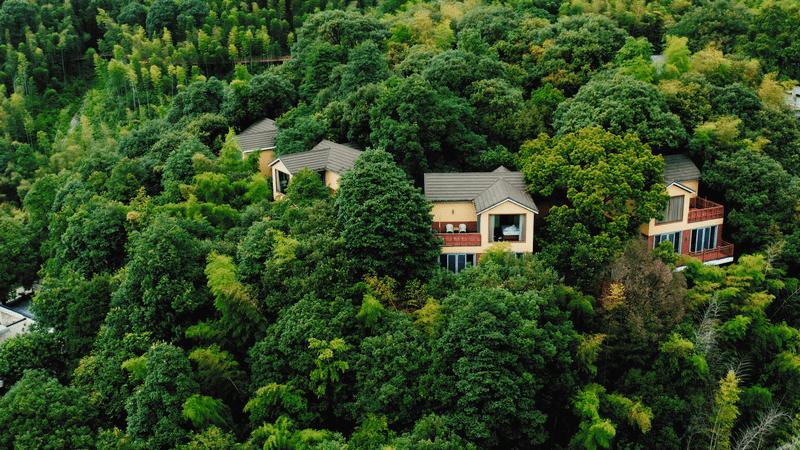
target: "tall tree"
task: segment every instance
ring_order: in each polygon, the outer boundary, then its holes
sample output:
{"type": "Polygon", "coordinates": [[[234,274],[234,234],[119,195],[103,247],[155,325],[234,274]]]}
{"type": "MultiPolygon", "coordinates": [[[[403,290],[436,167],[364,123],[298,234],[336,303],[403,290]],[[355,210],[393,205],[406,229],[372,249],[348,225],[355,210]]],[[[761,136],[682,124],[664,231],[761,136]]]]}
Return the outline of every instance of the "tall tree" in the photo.
{"type": "Polygon", "coordinates": [[[338,209],[338,220],[347,254],[352,258],[357,269],[364,274],[372,272],[382,276],[387,275],[399,280],[407,280],[415,278],[426,278],[433,268],[439,253],[439,244],[431,229],[430,204],[393,161],[391,155],[381,150],[368,150],[359,157],[353,169],[345,173],[340,180],[340,189],[336,198],[336,205],[338,209]]]}

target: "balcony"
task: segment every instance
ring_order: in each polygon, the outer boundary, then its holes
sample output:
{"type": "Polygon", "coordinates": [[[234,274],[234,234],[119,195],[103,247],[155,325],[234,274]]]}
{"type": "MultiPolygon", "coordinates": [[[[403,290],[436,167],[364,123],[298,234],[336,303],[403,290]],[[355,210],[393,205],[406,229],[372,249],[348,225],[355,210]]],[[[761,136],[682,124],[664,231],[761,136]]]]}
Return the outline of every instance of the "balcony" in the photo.
{"type": "Polygon", "coordinates": [[[444,247],[476,247],[481,245],[481,233],[472,233],[468,232],[466,233],[437,233],[437,236],[444,241],[444,247]]]}
{"type": "Polygon", "coordinates": [[[703,198],[695,197],[690,200],[690,206],[688,216],[688,223],[707,221],[707,220],[720,219],[724,217],[724,206],[703,198]]]}
{"type": "Polygon", "coordinates": [[[704,262],[722,259],[724,258],[733,257],[734,253],[734,245],[720,239],[718,247],[713,249],[710,249],[698,252],[690,252],[689,256],[696,258],[704,262]]]}

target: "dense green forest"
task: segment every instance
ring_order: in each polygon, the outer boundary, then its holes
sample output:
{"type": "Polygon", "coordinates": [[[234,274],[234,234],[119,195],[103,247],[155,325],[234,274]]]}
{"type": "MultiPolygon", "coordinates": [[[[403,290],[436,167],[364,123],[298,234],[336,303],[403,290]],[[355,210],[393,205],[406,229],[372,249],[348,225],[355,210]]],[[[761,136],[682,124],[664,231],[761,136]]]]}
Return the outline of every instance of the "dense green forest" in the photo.
{"type": "Polygon", "coordinates": [[[0,449],[525,449],[798,449],[800,441],[800,123],[784,102],[785,91],[800,78],[800,4],[794,0],[446,0],[430,1],[222,0],[0,0],[0,299],[35,284],[33,329],[0,344],[0,449]],[[536,225],[536,253],[517,257],[499,245],[457,276],[438,267],[439,242],[431,230],[430,205],[419,189],[423,172],[491,170],[501,164],[524,172],[532,195],[550,210],[536,225]],[[638,226],[665,210],[661,154],[687,153],[702,170],[702,192],[726,206],[725,237],[737,245],[736,263],[718,268],[675,255],[670,244],[649,251],[639,238],[638,226]],[[310,170],[294,176],[284,199],[273,201],[271,184],[252,157],[243,161],[235,133],[265,116],[278,119],[277,154],[306,151],[325,138],[367,149],[333,195],[310,170]]]}

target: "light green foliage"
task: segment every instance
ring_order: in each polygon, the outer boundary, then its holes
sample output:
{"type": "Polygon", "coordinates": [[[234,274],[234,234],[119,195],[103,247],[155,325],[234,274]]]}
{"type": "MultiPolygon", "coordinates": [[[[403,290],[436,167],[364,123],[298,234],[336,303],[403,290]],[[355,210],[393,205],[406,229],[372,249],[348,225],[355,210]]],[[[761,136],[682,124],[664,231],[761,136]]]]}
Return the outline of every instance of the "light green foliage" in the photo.
{"type": "Polygon", "coordinates": [[[610,420],[601,418],[599,414],[600,402],[600,396],[605,393],[605,389],[601,386],[596,384],[592,384],[587,386],[577,394],[574,400],[574,407],[582,420],[579,426],[579,431],[573,438],[572,442],[588,450],[595,450],[599,448],[609,448],[613,439],[616,434],[616,427],[610,420]]]}
{"type": "Polygon", "coordinates": [[[234,398],[246,388],[246,374],[232,354],[219,348],[215,343],[207,347],[200,347],[193,349],[187,357],[196,365],[195,376],[204,391],[227,398],[234,398]]]}
{"type": "Polygon", "coordinates": [[[535,140],[526,142],[520,150],[520,164],[533,194],[547,196],[556,195],[566,199],[565,203],[554,206],[546,219],[548,231],[543,243],[543,251],[551,255],[557,266],[572,276],[587,282],[596,276],[617,254],[641,223],[645,223],[662,212],[666,197],[662,182],[663,160],[653,155],[648,147],[631,135],[620,137],[598,128],[586,128],[557,138],[549,138],[543,135],[535,140]]]}
{"type": "Polygon", "coordinates": [[[253,398],[248,401],[244,408],[244,412],[249,413],[251,426],[256,426],[260,424],[272,422],[282,416],[293,417],[297,420],[306,420],[305,414],[307,413],[307,403],[304,397],[295,389],[291,385],[271,383],[259,388],[255,393],[253,398]]]}
{"type": "Polygon", "coordinates": [[[314,201],[326,199],[330,196],[330,192],[318,174],[308,169],[302,169],[293,176],[287,188],[286,195],[289,201],[298,206],[310,206],[314,201]]]}
{"type": "Polygon", "coordinates": [[[220,400],[205,395],[193,394],[183,403],[182,410],[183,417],[190,421],[195,428],[200,429],[204,429],[211,426],[215,426],[229,428],[231,424],[230,412],[225,404],[220,400]]]}
{"type": "Polygon", "coordinates": [[[709,448],[716,450],[721,449],[723,450],[731,448],[732,431],[734,426],[735,421],[739,415],[739,410],[737,406],[741,391],[738,385],[738,378],[734,371],[729,370],[723,379],[719,380],[719,387],[714,396],[714,408],[713,413],[710,419],[710,443],[709,448]]]}
{"type": "Polygon", "coordinates": [[[216,299],[214,305],[221,316],[215,325],[234,349],[249,345],[260,336],[264,326],[263,319],[258,310],[258,306],[251,293],[250,289],[238,281],[236,273],[236,268],[231,257],[211,252],[205,271],[208,281],[209,289],[216,299]]]}
{"type": "Polygon", "coordinates": [[[137,357],[131,358],[124,361],[121,366],[125,371],[129,372],[131,379],[137,382],[143,382],[147,373],[147,359],[145,355],[142,355],[137,357]]]}
{"type": "Polygon", "coordinates": [[[315,362],[316,368],[312,370],[309,376],[312,383],[315,386],[314,391],[317,397],[322,397],[326,394],[327,388],[330,384],[336,384],[339,380],[342,374],[349,369],[349,365],[347,361],[341,359],[343,353],[347,352],[350,348],[343,339],[339,338],[333,339],[329,341],[323,341],[312,337],[308,339],[308,345],[309,349],[314,350],[317,355],[315,362]]]}
{"type": "Polygon", "coordinates": [[[373,327],[380,319],[384,310],[382,303],[371,294],[367,293],[363,297],[360,309],[356,317],[362,321],[368,327],[373,327]]]}

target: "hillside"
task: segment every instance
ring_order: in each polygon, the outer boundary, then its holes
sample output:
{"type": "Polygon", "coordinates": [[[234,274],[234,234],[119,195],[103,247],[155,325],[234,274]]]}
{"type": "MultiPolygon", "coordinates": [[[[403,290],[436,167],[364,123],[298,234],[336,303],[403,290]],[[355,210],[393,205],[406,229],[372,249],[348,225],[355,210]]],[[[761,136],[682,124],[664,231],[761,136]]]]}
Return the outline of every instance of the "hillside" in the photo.
{"type": "Polygon", "coordinates": [[[800,104],[793,89],[800,78],[800,5],[790,0],[558,0],[373,2],[181,0],[92,1],[0,0],[0,298],[36,321],[28,328],[0,326],[0,448],[301,449],[695,449],[800,448],[800,104]]]}

